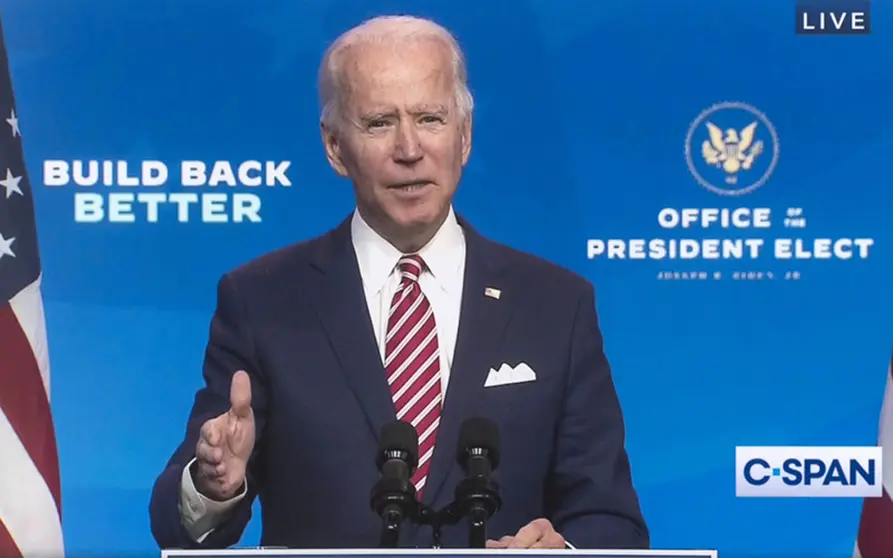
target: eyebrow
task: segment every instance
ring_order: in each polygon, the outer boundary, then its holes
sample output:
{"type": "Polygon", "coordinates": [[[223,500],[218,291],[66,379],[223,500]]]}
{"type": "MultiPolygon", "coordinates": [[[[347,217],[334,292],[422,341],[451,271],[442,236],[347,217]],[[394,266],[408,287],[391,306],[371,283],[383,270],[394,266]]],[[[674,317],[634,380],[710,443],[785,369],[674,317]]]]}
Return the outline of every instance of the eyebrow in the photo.
{"type": "Polygon", "coordinates": [[[360,115],[360,120],[364,122],[368,122],[388,118],[392,118],[396,116],[397,112],[393,110],[386,111],[374,111],[370,112],[360,115]]]}
{"type": "MultiPolygon", "coordinates": [[[[448,114],[449,110],[447,106],[440,104],[432,105],[417,105],[411,108],[409,112],[415,116],[422,114],[448,114]]],[[[399,112],[395,109],[384,109],[382,110],[374,110],[359,116],[362,121],[366,122],[388,118],[395,118],[399,112]]]]}
{"type": "Polygon", "coordinates": [[[436,104],[432,105],[419,105],[412,108],[410,112],[413,114],[445,114],[449,112],[449,110],[447,106],[440,104],[436,104]]]}

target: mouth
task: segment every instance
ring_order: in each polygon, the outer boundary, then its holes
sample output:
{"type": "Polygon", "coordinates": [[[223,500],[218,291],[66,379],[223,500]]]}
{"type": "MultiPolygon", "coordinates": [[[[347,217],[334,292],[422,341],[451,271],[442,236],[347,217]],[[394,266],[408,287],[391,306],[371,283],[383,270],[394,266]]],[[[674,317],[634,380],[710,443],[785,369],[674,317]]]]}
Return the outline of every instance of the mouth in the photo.
{"type": "Polygon", "coordinates": [[[389,189],[394,190],[405,193],[412,193],[421,190],[427,186],[431,184],[431,182],[424,180],[415,181],[407,182],[396,184],[389,186],[389,189]]]}

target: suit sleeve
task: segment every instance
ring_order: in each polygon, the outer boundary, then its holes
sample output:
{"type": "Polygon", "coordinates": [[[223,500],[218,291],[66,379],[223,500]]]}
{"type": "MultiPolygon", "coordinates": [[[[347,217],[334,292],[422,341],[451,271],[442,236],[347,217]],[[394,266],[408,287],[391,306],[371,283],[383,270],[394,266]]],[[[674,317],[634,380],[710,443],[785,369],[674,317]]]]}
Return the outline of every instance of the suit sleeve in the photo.
{"type": "Polygon", "coordinates": [[[151,531],[160,548],[197,548],[220,549],[236,544],[240,539],[251,516],[251,507],[262,479],[258,478],[256,462],[258,449],[262,444],[262,435],[268,400],[267,383],[261,372],[244,305],[231,276],[225,274],[218,283],[216,309],[211,321],[209,341],[205,353],[203,368],[204,385],[197,393],[188,419],[184,438],[169,460],[154,484],[149,506],[151,531]],[[255,451],[248,464],[247,479],[247,491],[226,512],[199,543],[185,526],[182,507],[184,470],[195,456],[195,449],[203,423],[227,411],[230,406],[230,392],[232,377],[237,370],[244,370],[250,377],[256,432],[255,451]]]}
{"type": "Polygon", "coordinates": [[[569,375],[566,387],[563,411],[557,427],[556,444],[547,493],[547,510],[555,528],[576,548],[631,549],[648,549],[649,535],[632,481],[629,461],[625,448],[625,427],[609,364],[603,349],[603,341],[599,328],[593,288],[588,283],[579,303],[574,321],[571,345],[569,375]]]}

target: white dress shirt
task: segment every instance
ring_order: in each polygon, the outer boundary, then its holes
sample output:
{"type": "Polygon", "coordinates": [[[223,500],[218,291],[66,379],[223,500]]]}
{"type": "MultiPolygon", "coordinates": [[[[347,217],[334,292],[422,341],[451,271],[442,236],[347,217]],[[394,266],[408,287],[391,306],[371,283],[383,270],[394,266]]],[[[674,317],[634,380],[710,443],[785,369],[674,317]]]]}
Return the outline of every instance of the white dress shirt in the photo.
{"type": "MultiPolygon", "coordinates": [[[[418,252],[428,268],[419,277],[420,288],[431,304],[435,318],[440,357],[441,388],[445,395],[457,336],[462,295],[466,249],[464,234],[451,207],[448,217],[431,241],[418,252]]],[[[362,280],[366,300],[381,358],[383,363],[389,311],[392,299],[401,279],[397,264],[403,254],[371,228],[355,210],[351,224],[351,236],[362,280]]],[[[221,502],[211,500],[196,490],[190,472],[195,458],[184,469],[181,481],[180,511],[184,527],[193,539],[200,543],[218,525],[225,520],[234,505],[244,497],[247,490],[247,481],[241,493],[229,500],[221,502]]]]}
{"type": "MultiPolygon", "coordinates": [[[[447,219],[432,240],[418,252],[428,267],[419,277],[419,286],[431,305],[434,313],[440,359],[441,387],[445,395],[456,342],[461,304],[466,252],[464,234],[451,209],[447,219]]],[[[352,226],[352,235],[366,298],[381,358],[384,363],[385,339],[390,308],[393,297],[401,281],[400,271],[395,268],[403,254],[369,227],[355,211],[352,226]]]]}

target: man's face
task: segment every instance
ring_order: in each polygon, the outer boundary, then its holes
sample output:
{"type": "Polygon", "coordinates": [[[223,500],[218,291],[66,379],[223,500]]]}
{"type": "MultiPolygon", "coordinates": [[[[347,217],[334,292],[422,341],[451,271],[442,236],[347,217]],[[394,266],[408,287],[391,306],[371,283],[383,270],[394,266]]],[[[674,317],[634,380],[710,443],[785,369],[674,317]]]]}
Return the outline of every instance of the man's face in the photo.
{"type": "Polygon", "coordinates": [[[337,130],[324,130],[324,139],[330,163],[340,175],[350,177],[354,184],[358,207],[365,219],[385,236],[407,239],[430,237],[446,216],[470,150],[471,118],[464,119],[456,107],[449,52],[445,46],[432,40],[408,43],[362,46],[347,53],[344,77],[346,87],[342,109],[342,126],[337,130]]]}

